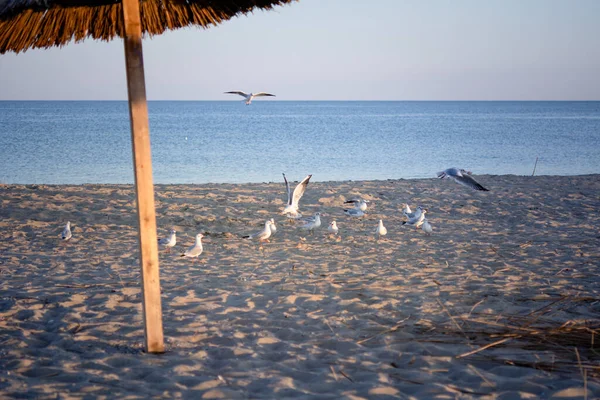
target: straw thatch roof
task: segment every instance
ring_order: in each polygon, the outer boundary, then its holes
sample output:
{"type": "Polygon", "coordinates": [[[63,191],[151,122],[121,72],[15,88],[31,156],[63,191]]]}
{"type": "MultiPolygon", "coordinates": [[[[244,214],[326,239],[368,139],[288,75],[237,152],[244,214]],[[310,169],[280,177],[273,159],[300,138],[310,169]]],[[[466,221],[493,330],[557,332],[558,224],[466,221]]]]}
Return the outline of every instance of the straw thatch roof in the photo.
{"type": "MultiPolygon", "coordinates": [[[[121,1],[101,0],[0,0],[0,54],[10,51],[18,52],[33,48],[44,48],[64,45],[72,41],[77,42],[89,38],[109,41],[117,36],[122,37],[124,32],[121,1]]],[[[162,33],[167,30],[191,26],[209,27],[238,15],[248,13],[256,9],[269,9],[274,6],[286,4],[297,0],[140,0],[142,32],[151,36],[162,33]]]]}

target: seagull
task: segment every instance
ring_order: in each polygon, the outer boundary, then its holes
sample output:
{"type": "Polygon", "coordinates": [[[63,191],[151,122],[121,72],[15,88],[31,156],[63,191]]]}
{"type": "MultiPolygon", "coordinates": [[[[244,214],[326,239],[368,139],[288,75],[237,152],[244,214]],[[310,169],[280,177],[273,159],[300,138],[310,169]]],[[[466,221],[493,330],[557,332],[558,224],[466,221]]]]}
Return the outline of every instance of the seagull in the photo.
{"type": "Polygon", "coordinates": [[[367,204],[369,201],[362,199],[350,199],[352,200],[345,201],[344,204],[354,204],[354,208],[357,208],[361,210],[362,211],[366,211],[367,207],[367,204]]]}
{"type": "Polygon", "coordinates": [[[313,175],[307,175],[296,187],[292,193],[288,182],[284,173],[282,173],[285,182],[287,193],[288,201],[287,199],[287,204],[282,213],[291,219],[299,219],[302,215],[298,211],[298,204],[305,191],[310,179],[313,175]]]}
{"type": "Polygon", "coordinates": [[[243,236],[243,238],[250,239],[257,239],[260,241],[258,242],[268,241],[268,238],[272,235],[272,231],[271,227],[272,223],[271,220],[267,220],[263,229],[262,230],[251,235],[243,236]]]}
{"type": "Polygon", "coordinates": [[[315,229],[321,226],[321,222],[320,215],[322,215],[318,212],[316,212],[313,217],[311,217],[305,220],[305,224],[300,229],[307,230],[312,233],[315,229]]]}
{"type": "Polygon", "coordinates": [[[181,255],[181,257],[196,258],[202,254],[203,250],[202,242],[201,241],[204,236],[202,236],[204,235],[200,233],[196,235],[195,244],[187,249],[184,254],[181,255]]]}
{"type": "Polygon", "coordinates": [[[471,176],[471,172],[463,169],[453,168],[449,168],[445,170],[437,173],[437,177],[441,179],[446,178],[452,179],[456,182],[460,184],[479,191],[490,191],[484,187],[474,180],[471,176]]]}
{"type": "Polygon", "coordinates": [[[169,236],[158,240],[158,242],[159,246],[167,248],[168,252],[170,252],[172,247],[176,246],[176,231],[172,228],[169,232],[169,236]]]}
{"type": "Polygon", "coordinates": [[[344,209],[344,213],[347,215],[354,217],[361,217],[365,215],[365,213],[361,210],[358,208],[354,208],[350,209],[344,209]]]}
{"type": "Polygon", "coordinates": [[[71,230],[70,227],[70,221],[68,221],[65,226],[65,227],[62,232],[61,237],[63,241],[68,241],[72,236],[71,230]]]}
{"type": "Polygon", "coordinates": [[[411,212],[410,208],[407,204],[406,206],[403,210],[403,215],[407,217],[408,220],[412,219],[417,218],[421,215],[422,209],[421,207],[416,207],[418,208],[414,211],[416,212],[411,212]]]}
{"type": "Polygon", "coordinates": [[[246,93],[242,91],[227,91],[229,92],[224,92],[224,94],[236,94],[241,96],[245,98],[245,103],[246,105],[250,105],[253,99],[256,97],[268,96],[275,97],[275,95],[273,94],[268,93],[264,92],[252,93],[246,93]]]}
{"type": "Polygon", "coordinates": [[[414,225],[416,229],[422,225],[425,218],[425,214],[427,210],[422,208],[420,205],[415,212],[415,216],[406,221],[403,221],[402,225],[414,225]]]}
{"type": "Polygon", "coordinates": [[[276,233],[277,229],[275,222],[276,221],[272,218],[270,219],[271,225],[270,224],[271,235],[274,235],[276,233]]]}
{"type": "Polygon", "coordinates": [[[410,207],[407,203],[402,203],[401,206],[403,207],[402,211],[403,215],[407,216],[408,218],[412,213],[412,211],[410,207]]]}
{"type": "Polygon", "coordinates": [[[332,221],[331,221],[328,227],[328,232],[334,236],[338,234],[339,230],[339,229],[335,220],[334,220],[332,221]]]}
{"type": "Polygon", "coordinates": [[[380,219],[377,227],[375,233],[375,234],[378,240],[379,239],[387,234],[387,229],[383,224],[383,223],[382,219],[380,219]]]}
{"type": "Polygon", "coordinates": [[[422,229],[427,235],[431,235],[433,230],[431,225],[430,224],[427,219],[424,219],[423,223],[421,227],[422,229]]]}

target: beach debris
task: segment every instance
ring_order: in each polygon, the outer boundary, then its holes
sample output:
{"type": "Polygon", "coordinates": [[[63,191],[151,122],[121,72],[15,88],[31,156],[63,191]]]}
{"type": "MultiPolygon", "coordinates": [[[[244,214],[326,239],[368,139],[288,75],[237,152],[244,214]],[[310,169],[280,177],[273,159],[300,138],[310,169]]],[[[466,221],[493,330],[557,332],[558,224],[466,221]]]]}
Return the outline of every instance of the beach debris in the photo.
{"type": "Polygon", "coordinates": [[[242,91],[227,91],[229,92],[224,92],[224,94],[236,94],[241,96],[245,98],[245,103],[246,105],[250,105],[252,101],[255,97],[262,97],[266,96],[275,97],[275,95],[273,94],[268,93],[264,92],[252,93],[246,93],[242,91]]]}
{"type": "Polygon", "coordinates": [[[335,220],[334,220],[329,223],[328,230],[329,233],[334,236],[338,234],[339,230],[339,229],[335,220]]]}
{"type": "Polygon", "coordinates": [[[176,231],[172,228],[169,232],[169,236],[168,236],[164,238],[158,239],[158,243],[160,247],[166,248],[169,253],[170,253],[172,246],[173,248],[176,244],[176,231]]]}
{"type": "Polygon", "coordinates": [[[181,257],[196,258],[202,254],[203,250],[202,239],[204,235],[200,233],[196,235],[196,237],[195,242],[193,246],[189,247],[181,257]]]}
{"type": "Polygon", "coordinates": [[[378,241],[383,235],[384,237],[387,233],[387,229],[383,224],[383,223],[382,219],[379,219],[378,225],[375,231],[375,235],[378,241]]]}
{"type": "Polygon", "coordinates": [[[355,198],[355,199],[348,200],[343,203],[346,204],[354,204],[354,208],[360,209],[363,212],[367,210],[367,207],[369,202],[370,201],[359,198],[355,198]]]}
{"type": "Polygon", "coordinates": [[[307,175],[295,188],[292,193],[291,189],[284,172],[282,174],[285,182],[287,194],[287,204],[282,213],[282,214],[287,216],[290,219],[298,219],[303,216],[298,212],[299,202],[304,193],[312,175],[307,175]]]}
{"type": "Polygon", "coordinates": [[[402,225],[408,225],[415,226],[415,228],[419,228],[423,223],[427,210],[420,206],[418,206],[412,218],[410,218],[406,221],[403,221],[402,225]]]}
{"type": "Polygon", "coordinates": [[[460,169],[453,167],[437,173],[437,177],[440,179],[448,178],[446,179],[452,179],[456,182],[464,186],[480,191],[490,191],[487,189],[477,182],[471,177],[472,173],[471,171],[467,171],[463,169],[460,169]]]}
{"type": "Polygon", "coordinates": [[[427,219],[425,218],[421,227],[423,231],[427,235],[431,235],[433,230],[431,225],[427,219]]]}
{"type": "Polygon", "coordinates": [[[260,231],[255,233],[255,234],[243,236],[243,238],[248,239],[257,239],[260,241],[258,242],[268,241],[269,237],[272,235],[272,231],[271,227],[272,223],[271,220],[266,220],[264,228],[260,231]]]}
{"type": "Polygon", "coordinates": [[[300,228],[304,230],[308,230],[311,233],[313,233],[315,229],[321,226],[321,221],[320,216],[322,215],[318,212],[316,212],[313,217],[308,218],[304,221],[305,223],[300,228]]]}
{"type": "Polygon", "coordinates": [[[72,238],[72,234],[70,226],[70,221],[68,221],[65,226],[61,234],[61,238],[63,241],[67,241],[72,238]]]}

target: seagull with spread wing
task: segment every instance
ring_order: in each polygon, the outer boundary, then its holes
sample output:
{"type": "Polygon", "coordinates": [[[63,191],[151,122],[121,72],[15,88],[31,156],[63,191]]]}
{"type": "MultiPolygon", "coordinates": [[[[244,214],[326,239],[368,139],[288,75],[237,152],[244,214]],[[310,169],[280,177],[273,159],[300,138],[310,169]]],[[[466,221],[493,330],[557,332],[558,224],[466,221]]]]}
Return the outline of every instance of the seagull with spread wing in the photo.
{"type": "Polygon", "coordinates": [[[284,173],[282,173],[285,182],[287,194],[287,202],[286,206],[281,213],[291,219],[297,219],[303,216],[298,212],[299,202],[304,193],[312,175],[307,175],[295,188],[293,192],[292,192],[288,182],[284,173]]]}
{"type": "Polygon", "coordinates": [[[480,191],[490,191],[477,182],[471,176],[471,172],[466,170],[452,167],[437,173],[437,177],[441,179],[447,178],[452,179],[456,182],[464,186],[480,191]]]}
{"type": "Polygon", "coordinates": [[[275,95],[273,94],[268,93],[264,92],[252,93],[246,93],[242,91],[227,91],[229,92],[224,92],[224,94],[236,94],[241,96],[245,98],[245,103],[246,105],[250,105],[252,101],[255,97],[261,97],[266,96],[275,97],[275,95]]]}

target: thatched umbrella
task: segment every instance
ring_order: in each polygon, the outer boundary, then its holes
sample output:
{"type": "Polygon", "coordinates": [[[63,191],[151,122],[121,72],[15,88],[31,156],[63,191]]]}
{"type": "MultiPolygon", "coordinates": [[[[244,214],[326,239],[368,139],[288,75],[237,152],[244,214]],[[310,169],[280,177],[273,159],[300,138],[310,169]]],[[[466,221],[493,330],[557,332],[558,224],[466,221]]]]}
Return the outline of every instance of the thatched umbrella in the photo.
{"type": "Polygon", "coordinates": [[[148,352],[163,352],[164,348],[155,211],[148,119],[142,52],[142,33],[150,35],[160,34],[167,30],[190,26],[210,27],[235,16],[251,12],[255,9],[269,9],[295,0],[63,0],[0,0],[0,55],[10,51],[17,53],[32,48],[45,48],[64,45],[72,41],[78,42],[88,38],[110,40],[118,36],[124,39],[134,167],[139,228],[140,258],[144,322],[145,346],[148,352]]]}

